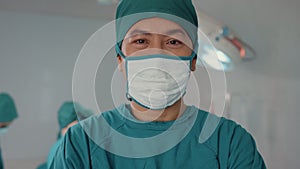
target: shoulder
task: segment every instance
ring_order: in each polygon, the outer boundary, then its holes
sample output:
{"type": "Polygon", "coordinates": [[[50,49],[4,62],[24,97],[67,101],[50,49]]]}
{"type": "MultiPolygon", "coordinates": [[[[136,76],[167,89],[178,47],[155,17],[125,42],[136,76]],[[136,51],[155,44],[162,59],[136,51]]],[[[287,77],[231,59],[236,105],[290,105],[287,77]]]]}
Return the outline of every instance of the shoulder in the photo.
{"type": "Polygon", "coordinates": [[[201,130],[202,136],[207,135],[206,137],[214,135],[228,135],[233,134],[236,130],[241,132],[245,132],[246,130],[234,121],[223,117],[220,117],[216,115],[206,111],[199,109],[198,108],[197,123],[197,128],[201,130]]]}
{"type": "Polygon", "coordinates": [[[218,135],[219,135],[219,139],[223,139],[226,140],[231,147],[234,146],[239,146],[245,144],[250,146],[250,144],[256,148],[256,145],[255,145],[253,136],[243,127],[239,124],[232,120],[222,117],[220,123],[218,135]]]}
{"type": "MultiPolygon", "coordinates": [[[[102,129],[101,132],[105,131],[105,129],[110,128],[117,128],[124,123],[124,118],[121,114],[121,113],[119,112],[123,110],[119,110],[125,105],[122,105],[122,106],[103,112],[100,113],[84,120],[79,123],[80,125],[86,132],[91,130],[92,129],[102,129]]],[[[77,128],[81,128],[79,127],[77,126],[77,128]]],[[[74,129],[76,130],[75,127],[74,129]]],[[[79,130],[81,129],[76,129],[79,130]]]]}
{"type": "MultiPolygon", "coordinates": [[[[78,168],[87,168],[83,166],[89,165],[82,161],[90,161],[90,156],[95,150],[99,149],[99,145],[104,141],[106,137],[110,135],[109,125],[104,125],[107,124],[106,118],[111,121],[113,111],[108,111],[97,115],[92,116],[86,119],[81,121],[77,124],[68,129],[65,135],[62,139],[60,146],[59,146],[54,159],[53,166],[59,166],[63,165],[68,166],[73,166],[75,165],[80,167],[78,168]]],[[[69,167],[64,167],[67,168],[69,167]]]]}
{"type": "Polygon", "coordinates": [[[229,147],[235,145],[241,144],[242,142],[246,143],[251,142],[254,140],[249,132],[239,124],[238,124],[234,121],[223,117],[219,117],[214,114],[204,111],[199,109],[198,114],[197,121],[198,125],[197,126],[199,133],[198,132],[199,138],[199,142],[205,144],[210,147],[211,147],[217,152],[220,147],[222,148],[225,146],[229,147]]]}
{"type": "Polygon", "coordinates": [[[89,144],[93,146],[94,142],[99,143],[106,138],[111,135],[113,129],[117,128],[121,125],[123,124],[123,119],[118,111],[117,107],[116,109],[109,110],[90,117],[86,119],[81,121],[77,124],[71,127],[66,134],[65,139],[66,141],[70,140],[72,143],[81,145],[82,144],[89,144]]]}
{"type": "Polygon", "coordinates": [[[239,124],[232,120],[228,119],[224,117],[220,117],[216,115],[200,109],[198,111],[198,115],[197,120],[200,125],[201,126],[197,126],[200,127],[202,135],[206,135],[210,134],[210,136],[214,137],[218,136],[219,137],[225,138],[225,137],[229,139],[230,138],[234,135],[240,135],[249,134],[249,132],[239,124]]]}
{"type": "Polygon", "coordinates": [[[232,120],[223,117],[219,117],[213,114],[203,111],[198,111],[205,117],[202,121],[201,131],[199,137],[199,142],[205,145],[216,152],[217,157],[220,163],[220,165],[229,168],[265,168],[264,162],[257,148],[256,143],[252,135],[244,128],[239,124],[232,120]]]}
{"type": "Polygon", "coordinates": [[[220,130],[220,135],[219,140],[220,138],[219,149],[221,162],[225,165],[226,163],[229,168],[246,168],[265,169],[266,167],[263,159],[257,147],[254,137],[244,128],[242,126],[231,120],[224,119],[224,121],[220,130]],[[226,144],[222,144],[224,138],[226,144]],[[222,158],[221,153],[223,156],[222,158]]]}

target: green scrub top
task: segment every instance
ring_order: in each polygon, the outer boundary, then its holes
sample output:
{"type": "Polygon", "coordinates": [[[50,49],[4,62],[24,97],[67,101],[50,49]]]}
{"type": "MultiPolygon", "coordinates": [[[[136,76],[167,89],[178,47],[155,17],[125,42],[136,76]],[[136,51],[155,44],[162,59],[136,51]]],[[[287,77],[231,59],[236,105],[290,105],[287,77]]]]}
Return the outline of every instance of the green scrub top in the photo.
{"type": "MultiPolygon", "coordinates": [[[[51,169],[120,169],[153,169],[157,168],[166,169],[180,169],[184,168],[193,169],[212,169],[216,168],[225,169],[262,169],[266,168],[263,160],[256,147],[256,143],[249,133],[239,125],[232,121],[224,118],[220,118],[199,109],[193,106],[188,106],[182,116],[177,119],[178,125],[171,130],[175,132],[182,133],[182,129],[190,128],[187,133],[180,142],[176,144],[168,150],[156,155],[147,157],[137,158],[126,157],[106,151],[103,147],[113,147],[114,141],[113,135],[107,133],[102,127],[103,119],[116,131],[129,137],[144,138],[148,138],[158,135],[171,128],[175,121],[167,122],[142,122],[135,119],[131,114],[128,105],[122,105],[115,109],[87,119],[69,129],[62,141],[50,166],[51,169]],[[208,139],[200,144],[199,137],[207,117],[212,116],[219,120],[216,128],[208,139]],[[85,131],[89,131],[93,134],[104,133],[103,140],[91,139],[85,131]],[[194,119],[192,124],[190,119],[194,119]],[[95,144],[100,142],[105,144],[95,144]]],[[[171,144],[172,140],[162,140],[155,148],[159,150],[161,146],[171,144]]],[[[133,151],[138,151],[136,147],[131,145],[125,141],[122,146],[126,148],[129,147],[133,151]]],[[[153,147],[147,145],[143,145],[143,151],[152,151],[153,147]]],[[[122,143],[123,140],[117,140],[122,143]]]]}
{"type": "Polygon", "coordinates": [[[2,158],[1,147],[0,149],[0,169],[3,169],[4,168],[2,158]]]}
{"type": "Polygon", "coordinates": [[[38,169],[47,169],[47,164],[45,163],[40,164],[37,168],[38,169]]]}
{"type": "Polygon", "coordinates": [[[61,137],[54,143],[56,144],[53,144],[50,150],[47,158],[47,162],[41,164],[35,169],[48,169],[50,167],[50,163],[51,164],[57,150],[60,144],[63,137],[61,137]]]}
{"type": "Polygon", "coordinates": [[[53,160],[55,156],[55,154],[58,148],[62,141],[63,137],[61,137],[55,142],[57,143],[53,144],[49,152],[47,160],[47,168],[49,168],[51,163],[52,163],[53,160]]]}

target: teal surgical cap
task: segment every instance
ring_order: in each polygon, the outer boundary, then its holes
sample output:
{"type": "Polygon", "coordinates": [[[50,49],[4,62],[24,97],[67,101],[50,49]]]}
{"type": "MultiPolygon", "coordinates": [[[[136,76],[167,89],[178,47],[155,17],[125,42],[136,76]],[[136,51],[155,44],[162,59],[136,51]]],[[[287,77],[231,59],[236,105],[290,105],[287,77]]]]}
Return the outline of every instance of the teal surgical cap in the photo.
{"type": "Polygon", "coordinates": [[[79,104],[71,101],[63,103],[58,112],[58,121],[60,128],[60,130],[66,127],[71,123],[77,120],[81,120],[93,115],[93,112],[85,108],[79,104]]]}
{"type": "Polygon", "coordinates": [[[13,100],[11,96],[5,93],[0,93],[0,122],[10,122],[17,118],[18,116],[16,108],[13,100]]]}
{"type": "Polygon", "coordinates": [[[180,25],[189,35],[194,45],[194,48],[197,48],[198,43],[197,42],[197,35],[198,21],[196,12],[191,0],[120,0],[119,4],[117,8],[116,17],[116,30],[117,42],[119,46],[124,38],[129,29],[137,22],[143,19],[157,17],[165,19],[170,20],[180,25]]]}

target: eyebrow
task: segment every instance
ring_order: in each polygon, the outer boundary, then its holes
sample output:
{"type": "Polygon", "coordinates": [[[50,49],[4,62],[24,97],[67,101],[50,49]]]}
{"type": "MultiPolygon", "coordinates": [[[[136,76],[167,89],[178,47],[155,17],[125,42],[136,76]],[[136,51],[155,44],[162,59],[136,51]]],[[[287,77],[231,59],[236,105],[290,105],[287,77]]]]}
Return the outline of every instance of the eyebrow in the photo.
{"type": "Polygon", "coordinates": [[[141,34],[146,35],[150,35],[151,33],[147,31],[138,29],[136,29],[134,30],[129,33],[129,37],[141,34]]]}
{"type": "Polygon", "coordinates": [[[166,35],[170,35],[179,34],[186,35],[186,34],[183,30],[179,29],[172,29],[174,30],[170,30],[165,33],[166,35]]]}
{"type": "MultiPolygon", "coordinates": [[[[132,31],[129,33],[129,36],[133,36],[141,34],[144,35],[150,35],[154,33],[149,33],[151,32],[144,30],[136,29],[132,31]]],[[[164,35],[170,36],[171,35],[177,34],[181,34],[186,36],[186,34],[183,30],[179,29],[172,29],[174,30],[170,30],[163,34],[164,35]]]]}

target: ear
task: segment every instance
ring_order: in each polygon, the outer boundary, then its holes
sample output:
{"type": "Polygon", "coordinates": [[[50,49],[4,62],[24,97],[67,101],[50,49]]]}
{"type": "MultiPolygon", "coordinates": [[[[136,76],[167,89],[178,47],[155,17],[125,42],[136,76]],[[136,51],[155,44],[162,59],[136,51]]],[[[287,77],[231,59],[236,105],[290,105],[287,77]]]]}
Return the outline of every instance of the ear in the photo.
{"type": "Polygon", "coordinates": [[[119,55],[117,55],[118,68],[120,72],[123,72],[123,63],[122,65],[123,60],[121,56],[119,55]]]}
{"type": "Polygon", "coordinates": [[[196,57],[192,60],[191,65],[191,71],[195,71],[196,69],[196,67],[197,57],[196,57]]]}

